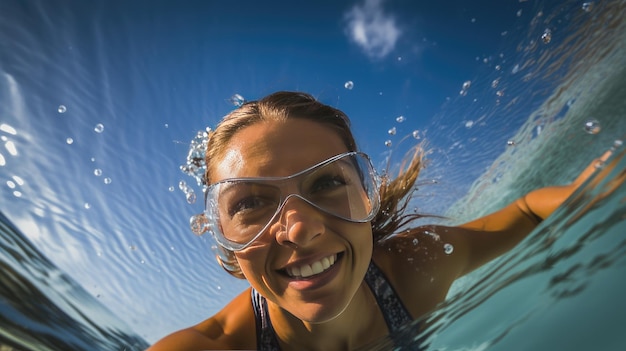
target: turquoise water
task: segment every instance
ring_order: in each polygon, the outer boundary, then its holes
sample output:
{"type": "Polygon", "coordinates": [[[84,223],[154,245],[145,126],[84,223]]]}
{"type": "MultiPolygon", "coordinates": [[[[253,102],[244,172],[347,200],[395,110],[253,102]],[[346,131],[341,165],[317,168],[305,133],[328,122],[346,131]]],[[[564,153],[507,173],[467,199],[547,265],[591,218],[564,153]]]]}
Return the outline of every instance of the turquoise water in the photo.
{"type": "MultiPolygon", "coordinates": [[[[0,343],[21,350],[139,350],[169,332],[193,324],[213,314],[247,285],[223,273],[212,258],[210,239],[191,235],[187,218],[200,210],[199,202],[188,203],[178,184],[183,181],[199,195],[193,180],[180,172],[192,137],[233,107],[227,103],[233,91],[256,97],[275,89],[301,89],[319,93],[321,100],[346,110],[353,119],[360,145],[382,169],[389,158],[393,169],[407,148],[425,139],[431,154],[413,203],[418,212],[446,215],[449,222],[457,223],[493,211],[533,188],[569,182],[590,161],[612,147],[614,155],[581,190],[512,252],[455,283],[443,307],[424,318],[431,324],[422,331],[411,329],[367,347],[413,349],[419,344],[433,350],[610,350],[624,348],[624,293],[626,209],[624,146],[618,143],[626,137],[626,32],[624,1],[595,2],[585,7],[576,0],[550,3],[510,1],[501,14],[520,19],[506,36],[498,27],[496,37],[504,37],[500,50],[476,55],[477,66],[469,70],[427,118],[418,119],[416,110],[426,109],[414,92],[388,93],[393,86],[417,84],[418,80],[383,81],[381,76],[370,76],[373,95],[354,97],[367,82],[353,71],[354,91],[344,88],[346,72],[330,70],[337,65],[345,68],[360,62],[310,62],[292,71],[297,61],[287,55],[275,71],[259,69],[273,64],[263,56],[222,65],[224,76],[213,70],[215,43],[228,42],[230,37],[215,38],[207,47],[191,27],[169,47],[167,38],[188,20],[175,12],[161,22],[149,17],[148,8],[93,6],[71,2],[64,8],[33,0],[1,12],[0,40],[6,48],[0,56],[0,177],[2,181],[0,228],[0,343]],[[471,80],[471,87],[459,94],[465,79],[471,80]],[[317,74],[305,77],[298,74],[311,70],[317,74]],[[403,123],[394,119],[401,114],[407,117],[403,123]],[[541,38],[551,28],[551,40],[541,38]],[[416,129],[421,140],[411,137],[416,129]]],[[[339,50],[329,44],[319,44],[314,53],[339,50]]],[[[439,30],[462,24],[452,20],[439,30]]],[[[447,80],[447,67],[436,73],[447,80]]],[[[231,50],[224,61],[238,58],[231,50]]],[[[216,23],[219,16],[206,15],[216,23]]],[[[6,10],[10,1],[0,1],[6,10]]]]}

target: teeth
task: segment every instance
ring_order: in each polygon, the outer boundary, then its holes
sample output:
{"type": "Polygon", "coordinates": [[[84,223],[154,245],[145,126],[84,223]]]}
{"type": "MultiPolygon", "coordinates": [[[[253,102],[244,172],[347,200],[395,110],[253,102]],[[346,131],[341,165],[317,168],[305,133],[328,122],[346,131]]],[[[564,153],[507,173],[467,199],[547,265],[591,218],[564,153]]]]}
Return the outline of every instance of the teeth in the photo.
{"type": "Polygon", "coordinates": [[[294,266],[294,267],[287,268],[287,274],[293,277],[298,277],[305,278],[314,275],[319,274],[331,267],[335,263],[336,259],[336,255],[326,257],[309,265],[310,264],[305,264],[298,267],[294,266]]]}

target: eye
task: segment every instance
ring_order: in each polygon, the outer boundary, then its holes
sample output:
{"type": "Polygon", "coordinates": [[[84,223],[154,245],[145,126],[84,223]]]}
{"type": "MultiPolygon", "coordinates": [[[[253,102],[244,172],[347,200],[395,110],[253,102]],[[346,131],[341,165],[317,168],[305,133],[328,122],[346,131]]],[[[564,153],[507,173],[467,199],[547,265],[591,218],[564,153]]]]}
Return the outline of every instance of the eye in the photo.
{"type": "Polygon", "coordinates": [[[250,196],[239,200],[228,207],[228,214],[232,217],[238,215],[242,215],[257,210],[267,207],[271,202],[259,196],[250,196]]]}
{"type": "Polygon", "coordinates": [[[337,175],[323,175],[318,178],[314,181],[310,187],[310,193],[317,193],[325,191],[329,191],[346,185],[347,183],[345,179],[341,176],[337,175]]]}

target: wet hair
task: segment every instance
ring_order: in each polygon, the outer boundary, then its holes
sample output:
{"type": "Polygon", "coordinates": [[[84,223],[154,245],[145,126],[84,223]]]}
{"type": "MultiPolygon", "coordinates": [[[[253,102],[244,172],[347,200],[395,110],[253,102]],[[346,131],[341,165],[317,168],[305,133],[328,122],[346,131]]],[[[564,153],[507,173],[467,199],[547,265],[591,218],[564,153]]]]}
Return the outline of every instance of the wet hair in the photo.
{"type": "MultiPolygon", "coordinates": [[[[344,143],[349,151],[358,151],[351,129],[350,121],[347,115],[341,111],[318,101],[311,95],[300,92],[279,91],[256,101],[247,102],[224,117],[214,130],[209,132],[206,154],[206,163],[205,184],[213,183],[211,171],[215,162],[221,160],[231,139],[238,131],[248,126],[264,121],[284,121],[291,118],[300,118],[317,122],[334,130],[344,143]]],[[[393,234],[400,228],[421,216],[415,213],[405,214],[415,183],[423,164],[423,149],[418,145],[401,166],[397,177],[392,180],[384,178],[380,188],[381,206],[379,211],[371,223],[374,242],[383,240],[393,234]]],[[[216,252],[218,261],[223,268],[235,277],[244,278],[236,259],[234,253],[217,245],[216,252]]]]}

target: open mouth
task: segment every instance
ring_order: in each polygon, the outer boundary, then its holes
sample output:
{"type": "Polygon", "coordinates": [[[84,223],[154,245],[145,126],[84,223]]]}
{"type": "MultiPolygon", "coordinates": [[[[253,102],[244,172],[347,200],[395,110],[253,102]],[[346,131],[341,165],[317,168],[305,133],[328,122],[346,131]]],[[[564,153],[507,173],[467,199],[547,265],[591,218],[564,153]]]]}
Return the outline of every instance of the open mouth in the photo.
{"type": "Polygon", "coordinates": [[[304,264],[302,265],[289,267],[282,271],[287,275],[292,278],[306,278],[314,276],[322,273],[328,270],[339,261],[343,254],[342,252],[338,254],[330,255],[310,264],[304,264]]]}

